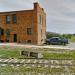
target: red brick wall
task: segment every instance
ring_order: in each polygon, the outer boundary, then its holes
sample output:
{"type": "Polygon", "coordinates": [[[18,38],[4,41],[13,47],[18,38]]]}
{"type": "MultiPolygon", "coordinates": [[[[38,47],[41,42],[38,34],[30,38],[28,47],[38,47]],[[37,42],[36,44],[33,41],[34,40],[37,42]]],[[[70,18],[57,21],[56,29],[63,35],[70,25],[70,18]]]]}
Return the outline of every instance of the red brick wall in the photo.
{"type": "Polygon", "coordinates": [[[27,40],[31,40],[32,42],[32,44],[42,44],[42,40],[41,42],[42,38],[45,39],[45,34],[46,28],[45,20],[46,16],[43,9],[39,7],[39,4],[37,3],[34,4],[34,9],[32,10],[16,11],[10,12],[4,12],[0,13],[0,27],[4,29],[4,35],[0,37],[0,40],[2,40],[6,41],[7,37],[6,38],[6,33],[5,33],[7,28],[6,19],[6,15],[9,15],[10,17],[10,24],[8,24],[9,26],[10,32],[10,36],[8,38],[9,41],[12,42],[13,42],[13,34],[17,34],[17,42],[26,43],[27,43],[27,40]],[[17,19],[17,23],[16,24],[12,24],[12,15],[15,14],[16,14],[17,19]],[[41,14],[43,18],[42,24],[39,24],[38,21],[38,14],[41,14]],[[32,35],[27,35],[27,28],[32,28],[32,35]],[[43,34],[44,36],[44,37],[42,36],[43,34]],[[42,29],[42,34],[41,32],[42,29]]]}

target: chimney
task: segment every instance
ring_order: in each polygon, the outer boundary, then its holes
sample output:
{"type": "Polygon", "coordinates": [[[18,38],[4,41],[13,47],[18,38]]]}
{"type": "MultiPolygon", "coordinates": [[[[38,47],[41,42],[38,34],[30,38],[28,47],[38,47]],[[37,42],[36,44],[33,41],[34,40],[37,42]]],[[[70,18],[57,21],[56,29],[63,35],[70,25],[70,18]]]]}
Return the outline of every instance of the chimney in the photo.
{"type": "Polygon", "coordinates": [[[34,5],[34,10],[38,9],[39,6],[38,2],[35,2],[34,5]]]}

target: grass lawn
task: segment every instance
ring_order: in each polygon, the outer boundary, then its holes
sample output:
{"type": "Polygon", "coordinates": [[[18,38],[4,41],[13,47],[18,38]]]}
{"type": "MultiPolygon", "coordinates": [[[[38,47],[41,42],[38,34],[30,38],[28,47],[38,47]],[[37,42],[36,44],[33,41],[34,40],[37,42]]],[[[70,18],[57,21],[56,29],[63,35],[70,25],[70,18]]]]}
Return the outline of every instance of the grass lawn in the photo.
{"type": "Polygon", "coordinates": [[[75,36],[73,36],[68,40],[71,42],[75,42],[75,36]]]}
{"type": "Polygon", "coordinates": [[[0,50],[0,58],[20,58],[21,57],[20,52],[21,48],[9,47],[1,47],[0,50]]]}
{"type": "MultiPolygon", "coordinates": [[[[64,73],[65,68],[61,66],[60,68],[53,68],[49,67],[48,69],[48,67],[46,68],[42,67],[38,68],[40,67],[27,68],[23,66],[12,66],[8,65],[4,67],[2,66],[0,66],[0,73],[4,73],[1,75],[13,75],[11,74],[15,75],[17,74],[14,74],[14,72],[18,74],[17,75],[28,75],[25,73],[31,73],[33,72],[37,74],[38,75],[38,73],[42,73],[40,74],[45,73],[46,73],[54,75],[54,74],[59,73],[59,74],[64,73]]],[[[0,58],[23,58],[26,56],[21,56],[20,53],[21,50],[32,50],[28,48],[27,49],[16,47],[18,48],[14,47],[9,47],[5,46],[7,47],[0,47],[0,58]]],[[[49,50],[51,50],[58,51],[56,49],[36,49],[43,52],[42,53],[45,59],[46,58],[59,59],[67,59],[72,58],[70,59],[75,59],[75,51],[73,51],[62,53],[48,53],[49,50]]],[[[69,69],[70,71],[75,73],[75,68],[71,67],[69,69]]],[[[60,51],[62,51],[61,49],[60,51]]],[[[32,75],[34,74],[30,74],[32,75]]]]}
{"type": "MultiPolygon", "coordinates": [[[[20,51],[23,50],[32,50],[30,49],[26,48],[28,49],[16,47],[11,47],[3,46],[5,47],[1,47],[0,50],[0,58],[25,58],[25,56],[20,55],[20,51]]],[[[48,53],[49,50],[51,50],[49,51],[53,50],[53,49],[36,49],[36,51],[41,51],[44,57],[44,58],[48,58],[59,59],[69,59],[67,58],[75,59],[75,51],[72,51],[59,54],[61,53],[48,53]]],[[[54,50],[54,51],[58,51],[56,50],[54,48],[54,50]]],[[[59,50],[62,51],[62,49],[59,50]]],[[[65,51],[65,50],[64,49],[64,51],[65,51]]]]}
{"type": "Polygon", "coordinates": [[[22,66],[16,67],[17,66],[12,67],[8,65],[9,66],[3,67],[0,68],[0,72],[8,72],[6,73],[13,72],[18,72],[16,73],[23,72],[21,73],[27,72],[31,72],[44,73],[56,73],[60,72],[60,73],[64,72],[64,68],[63,67],[59,68],[41,68],[43,67],[37,68],[38,67],[32,68],[26,68],[22,66]]]}
{"type": "Polygon", "coordinates": [[[69,54],[63,53],[65,54],[53,53],[44,53],[43,56],[44,54],[44,58],[48,58],[55,59],[68,59],[73,57],[69,54]]]}
{"type": "Polygon", "coordinates": [[[71,52],[60,53],[62,54],[58,53],[51,53],[45,52],[43,53],[44,57],[45,58],[58,59],[75,59],[75,51],[69,51],[71,52]]]}

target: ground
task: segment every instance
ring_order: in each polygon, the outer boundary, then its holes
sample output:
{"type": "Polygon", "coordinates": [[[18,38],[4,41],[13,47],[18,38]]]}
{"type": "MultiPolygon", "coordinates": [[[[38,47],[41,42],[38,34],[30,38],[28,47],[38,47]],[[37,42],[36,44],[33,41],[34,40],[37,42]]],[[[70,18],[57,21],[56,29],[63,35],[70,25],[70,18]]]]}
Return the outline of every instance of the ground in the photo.
{"type": "Polygon", "coordinates": [[[42,46],[32,45],[16,44],[17,43],[13,44],[15,43],[7,43],[5,44],[0,44],[0,68],[1,66],[0,71],[0,75],[13,75],[11,74],[16,75],[63,75],[61,74],[65,75],[63,74],[68,75],[73,75],[71,74],[75,75],[75,48],[71,46],[74,46],[74,43],[69,44],[66,46],[51,45],[47,45],[46,47],[46,45],[42,46]],[[43,58],[41,59],[34,58],[30,57],[28,58],[25,56],[20,55],[20,51],[23,51],[21,50],[26,50],[40,52],[43,54],[43,58]]]}
{"type": "Polygon", "coordinates": [[[4,46],[2,45],[9,46],[19,47],[28,48],[51,48],[64,49],[75,49],[75,42],[71,43],[70,43],[65,46],[63,45],[44,45],[40,46],[34,45],[23,44],[15,43],[0,43],[0,46],[4,46]]]}

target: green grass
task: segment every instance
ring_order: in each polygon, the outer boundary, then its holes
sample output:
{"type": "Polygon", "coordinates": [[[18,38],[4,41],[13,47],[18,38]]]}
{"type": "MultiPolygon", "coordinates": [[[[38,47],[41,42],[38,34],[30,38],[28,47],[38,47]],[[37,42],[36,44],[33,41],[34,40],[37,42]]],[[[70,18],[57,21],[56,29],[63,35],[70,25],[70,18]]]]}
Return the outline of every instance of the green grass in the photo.
{"type": "Polygon", "coordinates": [[[20,58],[21,57],[20,52],[21,49],[19,48],[12,47],[8,47],[4,46],[6,47],[1,47],[0,50],[0,58],[20,58]]]}
{"type": "Polygon", "coordinates": [[[15,50],[16,51],[13,51],[9,50],[11,51],[7,50],[0,50],[0,57],[5,58],[17,58],[20,54],[20,52],[15,50]]]}
{"type": "Polygon", "coordinates": [[[43,54],[44,58],[48,58],[55,59],[75,59],[75,51],[71,51],[71,52],[68,53],[68,52],[60,54],[61,53],[50,53],[44,52],[43,54]]]}
{"type": "MultiPolygon", "coordinates": [[[[21,51],[24,50],[31,50],[29,48],[25,48],[15,47],[4,46],[0,48],[0,58],[25,58],[26,56],[20,54],[21,51]]],[[[28,56],[27,58],[29,58],[28,56]]]]}
{"type": "Polygon", "coordinates": [[[10,47],[12,48],[8,47],[1,47],[0,50],[0,58],[15,58],[19,56],[20,54],[19,50],[17,49],[19,48],[14,48],[10,47]]]}
{"type": "Polygon", "coordinates": [[[63,49],[51,48],[40,48],[37,50],[42,51],[65,51],[69,49],[63,49]]]}
{"type": "Polygon", "coordinates": [[[11,72],[19,72],[17,73],[22,72],[22,73],[27,72],[32,72],[43,73],[47,72],[45,73],[52,73],[55,72],[53,73],[60,72],[64,72],[64,68],[63,67],[59,68],[41,68],[43,67],[37,68],[38,67],[32,68],[26,68],[22,66],[17,67],[13,66],[15,67],[12,67],[8,65],[9,66],[3,67],[0,68],[0,72],[8,72],[6,73],[11,72]]]}
{"type": "Polygon", "coordinates": [[[73,36],[68,40],[71,42],[75,42],[75,36],[73,36]]]}
{"type": "Polygon", "coordinates": [[[75,67],[69,67],[70,72],[75,73],[75,67]]]}
{"type": "Polygon", "coordinates": [[[44,58],[48,58],[55,59],[66,59],[71,58],[73,57],[69,54],[63,53],[64,54],[56,53],[44,53],[43,56],[44,54],[44,58]]]}
{"type": "MultiPolygon", "coordinates": [[[[61,68],[50,68],[50,67],[49,68],[44,68],[44,67],[37,68],[36,66],[35,68],[26,68],[22,66],[16,67],[16,66],[12,67],[11,66],[7,65],[8,66],[2,67],[0,66],[0,72],[2,72],[2,73],[11,73],[12,74],[13,72],[16,72],[19,73],[19,74],[16,75],[21,75],[20,73],[26,73],[26,72],[36,72],[36,73],[51,73],[51,74],[55,74],[55,73],[63,73],[64,72],[64,67],[61,67],[61,68]]],[[[18,46],[16,49],[15,47],[7,47],[7,46],[3,47],[0,48],[0,58],[24,58],[25,56],[21,56],[20,53],[21,50],[25,50],[24,48],[19,48],[18,46]]],[[[68,59],[68,58],[75,59],[75,51],[71,51],[67,53],[66,51],[65,53],[61,53],[61,54],[60,53],[48,53],[49,50],[53,50],[56,51],[56,49],[47,49],[46,47],[45,49],[36,49],[40,51],[44,51],[42,52],[43,53],[44,58],[52,58],[52,59],[68,59]]],[[[73,68],[73,67],[69,68],[71,72],[74,72],[75,73],[75,68],[73,68]]],[[[26,50],[30,50],[30,49],[26,49],[26,50]]],[[[10,75],[10,74],[7,74],[7,75],[10,75]]],[[[62,51],[62,50],[61,50],[62,51]]],[[[74,62],[75,63],[75,62],[74,62]]],[[[5,74],[4,74],[5,75],[5,74]]],[[[14,75],[14,74],[13,75],[14,75]]]]}
{"type": "MultiPolygon", "coordinates": [[[[28,49],[30,48],[24,49],[26,48],[13,47],[3,46],[5,47],[1,47],[0,50],[0,58],[25,58],[25,56],[20,55],[20,51],[23,50],[32,50],[34,49],[28,49]]],[[[49,49],[50,51],[52,50],[57,51],[57,49],[50,49],[45,48],[39,49],[41,48],[35,50],[36,51],[42,51],[42,55],[43,53],[44,58],[48,58],[59,59],[69,59],[67,58],[75,59],[75,51],[72,51],[68,52],[64,50],[60,49],[62,51],[60,52],[64,51],[66,53],[48,53],[49,49]]],[[[58,48],[58,50],[59,50],[59,49],[58,48]]]]}
{"type": "MultiPolygon", "coordinates": [[[[57,75],[62,75],[60,74],[65,73],[65,69],[64,67],[58,68],[43,68],[45,67],[41,68],[43,67],[38,68],[34,67],[36,68],[26,68],[22,66],[16,67],[17,66],[12,67],[8,65],[9,66],[4,67],[0,67],[0,75],[2,72],[2,75],[29,75],[26,73],[30,73],[30,75],[38,75],[38,73],[41,73],[41,75],[43,74],[48,75],[46,74],[57,75]]],[[[75,68],[69,67],[69,72],[71,73],[75,73],[75,68]]],[[[66,75],[67,74],[65,74],[65,75],[66,75]]]]}

